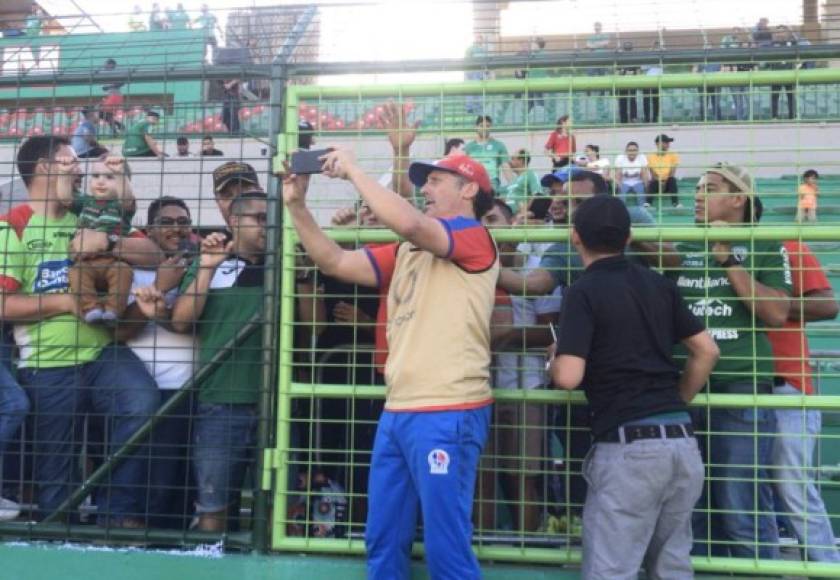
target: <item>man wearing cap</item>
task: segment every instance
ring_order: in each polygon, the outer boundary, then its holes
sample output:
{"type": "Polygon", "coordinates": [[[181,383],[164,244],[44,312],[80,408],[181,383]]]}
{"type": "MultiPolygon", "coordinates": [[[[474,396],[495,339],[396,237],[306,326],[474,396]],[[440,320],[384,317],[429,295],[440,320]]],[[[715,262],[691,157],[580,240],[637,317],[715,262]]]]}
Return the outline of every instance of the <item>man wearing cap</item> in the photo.
{"type": "Polygon", "coordinates": [[[305,204],[307,178],[293,175],[285,178],[283,195],[289,214],[308,255],[325,274],[352,283],[380,288],[387,293],[387,335],[389,352],[386,368],[386,404],[378,425],[371,463],[366,541],[369,578],[391,580],[409,579],[410,549],[416,531],[418,512],[423,514],[425,551],[432,579],[480,579],[479,567],[471,546],[471,512],[479,456],[487,438],[492,401],[489,379],[490,353],[490,321],[499,269],[496,247],[487,230],[477,221],[492,206],[492,186],[484,166],[467,156],[453,156],[431,163],[412,163],[408,175],[425,198],[425,214],[363,172],[350,152],[339,149],[324,155],[324,175],[349,180],[381,224],[391,229],[406,242],[345,251],[323,233],[305,204]]]}
{"type": "Polygon", "coordinates": [[[127,130],[123,146],[123,155],[126,157],[158,157],[163,158],[165,154],[151,134],[152,128],[159,123],[160,114],[153,110],[148,110],[144,119],[132,126],[127,130]]]}
{"type": "Polygon", "coordinates": [[[254,191],[262,191],[257,174],[252,165],[242,162],[228,162],[216,168],[213,173],[214,198],[225,223],[229,223],[230,213],[230,206],[234,199],[243,193],[254,191]]]}
{"type": "MultiPolygon", "coordinates": [[[[773,390],[773,355],[766,328],[783,326],[789,315],[792,278],[788,256],[781,243],[773,241],[750,240],[742,242],[689,242],[677,244],[680,266],[667,270],[696,316],[703,318],[722,355],[710,379],[710,393],[739,394],[771,394],[773,390]]],[[[710,479],[707,496],[700,501],[694,524],[697,555],[727,553],[735,558],[778,558],[778,532],[775,519],[770,474],[775,418],[772,409],[758,408],[731,409],[714,407],[695,414],[695,426],[706,434],[701,442],[708,463],[710,479]],[[710,528],[711,546],[706,544],[710,528]]],[[[737,166],[720,163],[707,170],[697,184],[695,199],[695,223],[715,229],[752,223],[754,186],[750,173],[737,166]]]]}
{"type": "Polygon", "coordinates": [[[555,386],[570,390],[582,386],[591,410],[591,428],[594,444],[582,467],[589,486],[584,507],[582,577],[588,579],[636,578],[643,564],[649,578],[693,579],[690,555],[692,540],[690,523],[692,510],[702,490],[703,466],[686,404],[702,389],[718,357],[718,349],[700,321],[688,309],[673,282],[648,269],[630,262],[623,253],[630,238],[630,216],[622,200],[608,196],[597,196],[582,202],[574,212],[571,239],[587,270],[565,292],[560,314],[551,376],[555,386]],[[681,373],[672,355],[673,346],[681,342],[690,352],[681,373]]]}
{"type": "Polygon", "coordinates": [[[648,185],[647,190],[648,194],[647,199],[648,206],[653,204],[655,200],[654,195],[670,194],[672,206],[676,208],[682,208],[678,196],[678,183],[675,176],[681,159],[678,154],[670,151],[670,144],[675,140],[665,134],[660,134],[655,139],[657,151],[647,155],[648,163],[651,175],[651,180],[648,185]]]}

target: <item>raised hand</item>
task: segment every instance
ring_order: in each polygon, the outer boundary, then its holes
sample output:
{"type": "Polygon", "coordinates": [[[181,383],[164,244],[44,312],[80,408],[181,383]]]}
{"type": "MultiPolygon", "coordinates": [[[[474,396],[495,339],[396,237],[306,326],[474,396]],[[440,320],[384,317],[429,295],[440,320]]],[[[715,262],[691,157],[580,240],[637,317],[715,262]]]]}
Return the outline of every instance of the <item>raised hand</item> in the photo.
{"type": "Polygon", "coordinates": [[[201,247],[200,266],[203,268],[214,269],[223,263],[233,249],[233,242],[227,242],[224,234],[214,232],[206,237],[202,242],[201,247]]]}
{"type": "Polygon", "coordinates": [[[282,193],[285,205],[297,205],[295,204],[305,205],[305,199],[308,188],[310,175],[298,175],[290,173],[288,164],[284,162],[285,172],[282,176],[282,193]]]}
{"type": "Polygon", "coordinates": [[[393,101],[389,101],[383,106],[383,110],[379,117],[384,127],[388,132],[389,140],[395,152],[407,152],[415,141],[417,129],[420,125],[421,121],[417,121],[413,124],[407,123],[406,105],[400,106],[393,101]]]}
{"type": "Polygon", "coordinates": [[[110,155],[105,159],[104,163],[113,174],[121,174],[125,173],[125,158],[121,156],[116,156],[110,155]]]}
{"type": "Polygon", "coordinates": [[[61,177],[66,176],[71,176],[74,178],[80,173],[78,159],[72,156],[60,155],[56,156],[52,164],[52,169],[54,173],[61,177]]]}

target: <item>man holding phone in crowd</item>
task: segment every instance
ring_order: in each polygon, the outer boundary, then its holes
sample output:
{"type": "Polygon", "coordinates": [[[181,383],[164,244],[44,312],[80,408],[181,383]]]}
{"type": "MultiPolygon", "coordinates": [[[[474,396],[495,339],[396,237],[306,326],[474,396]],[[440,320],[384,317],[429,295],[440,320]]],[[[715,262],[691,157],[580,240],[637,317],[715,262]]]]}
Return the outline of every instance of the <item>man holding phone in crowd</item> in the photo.
{"type": "Polygon", "coordinates": [[[591,431],[595,441],[582,469],[589,484],[583,512],[583,578],[592,579],[636,578],[643,564],[649,578],[693,579],[690,555],[692,545],[691,514],[703,487],[704,469],[686,405],[703,388],[719,355],[716,344],[682,299],[675,284],[659,274],[629,261],[623,253],[630,239],[630,216],[622,200],[608,196],[596,196],[583,201],[574,212],[571,240],[587,270],[566,290],[560,314],[551,376],[555,385],[568,391],[583,386],[591,411],[591,431]],[[682,373],[672,357],[673,346],[681,342],[689,352],[682,373]]]}
{"type": "Polygon", "coordinates": [[[386,406],[378,425],[372,458],[369,491],[370,499],[366,537],[369,578],[399,580],[410,577],[410,549],[416,532],[418,509],[422,510],[425,548],[431,576],[437,578],[479,579],[481,573],[471,545],[471,514],[479,456],[488,435],[492,401],[489,379],[490,351],[490,321],[499,269],[496,247],[488,232],[477,221],[492,207],[492,184],[482,164],[466,156],[447,157],[433,164],[412,163],[408,175],[425,198],[425,214],[363,172],[349,151],[335,150],[324,155],[323,166],[326,176],[350,180],[379,222],[407,241],[374,248],[344,250],[323,233],[306,205],[307,177],[290,174],[284,181],[283,196],[290,216],[307,254],[324,273],[349,282],[388,289],[387,329],[389,353],[386,369],[386,406]]]}

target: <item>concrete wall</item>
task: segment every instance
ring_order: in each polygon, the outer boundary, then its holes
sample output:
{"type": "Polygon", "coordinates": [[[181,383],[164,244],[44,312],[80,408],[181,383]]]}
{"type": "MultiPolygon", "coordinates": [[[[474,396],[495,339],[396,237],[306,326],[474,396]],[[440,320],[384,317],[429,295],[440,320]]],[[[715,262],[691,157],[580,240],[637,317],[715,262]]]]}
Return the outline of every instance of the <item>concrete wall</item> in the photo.
{"type": "MultiPolygon", "coordinates": [[[[696,176],[705,167],[721,160],[748,166],[756,177],[773,178],[814,168],[823,173],[840,173],[838,157],[838,124],[792,124],[776,123],[751,125],[707,125],[650,127],[646,126],[587,129],[575,132],[579,150],[589,143],[600,145],[603,154],[613,159],[631,139],[639,142],[643,152],[653,151],[655,135],[664,132],[675,138],[672,149],[682,156],[681,176],[696,176]]],[[[192,208],[196,223],[206,226],[217,226],[223,223],[212,199],[212,171],[223,162],[233,159],[242,159],[254,165],[266,186],[270,160],[262,154],[266,145],[254,140],[220,140],[216,144],[227,157],[179,159],[131,159],[134,187],[138,200],[137,224],[145,224],[145,211],[151,200],[163,195],[183,197],[192,208]]],[[[322,138],[318,146],[331,144],[353,148],[364,167],[387,184],[391,169],[391,151],[384,135],[364,138],[322,138]]],[[[310,198],[319,220],[326,222],[336,209],[351,204],[358,197],[348,183],[316,176],[312,180],[310,198]]],[[[539,173],[548,172],[550,163],[542,151],[547,133],[513,133],[497,134],[511,153],[524,146],[533,153],[532,168],[539,173]]],[[[0,211],[25,197],[12,165],[16,149],[11,145],[1,145],[0,150],[0,184],[13,179],[16,193],[10,193],[8,185],[0,187],[0,211]]],[[[435,159],[442,153],[443,139],[441,135],[421,135],[413,148],[413,159],[435,159]]],[[[446,134],[447,137],[473,138],[471,134],[446,134]]],[[[167,151],[174,155],[174,143],[167,143],[167,151]]],[[[199,146],[196,139],[192,144],[194,151],[199,146]]]]}

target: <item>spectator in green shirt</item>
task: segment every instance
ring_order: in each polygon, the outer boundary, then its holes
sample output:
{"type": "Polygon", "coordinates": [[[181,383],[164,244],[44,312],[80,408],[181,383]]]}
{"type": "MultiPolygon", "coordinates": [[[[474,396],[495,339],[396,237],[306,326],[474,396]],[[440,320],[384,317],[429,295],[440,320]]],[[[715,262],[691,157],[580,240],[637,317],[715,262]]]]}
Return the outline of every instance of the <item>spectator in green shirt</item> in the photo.
{"type": "Polygon", "coordinates": [[[31,7],[31,11],[25,22],[25,26],[24,31],[26,36],[34,37],[41,35],[42,23],[42,19],[40,13],[40,9],[34,2],[31,7]]]}
{"type": "Polygon", "coordinates": [[[207,4],[202,4],[200,15],[196,18],[194,22],[199,28],[204,30],[211,36],[215,36],[215,32],[218,27],[218,21],[215,15],[210,12],[207,4]]]}
{"type": "Polygon", "coordinates": [[[501,174],[504,174],[505,182],[511,182],[514,178],[510,163],[510,158],[506,146],[501,142],[490,136],[492,124],[492,118],[488,115],[479,115],[476,120],[476,126],[477,138],[466,145],[465,150],[466,154],[479,162],[484,166],[493,185],[494,190],[498,191],[501,186],[501,174]]]}
{"type": "Polygon", "coordinates": [[[158,124],[160,117],[159,113],[152,110],[147,110],[145,119],[133,125],[127,130],[123,147],[123,156],[128,157],[164,157],[165,154],[156,141],[151,135],[151,131],[154,126],[158,124]]]}
{"type": "MultiPolygon", "coordinates": [[[[677,245],[678,265],[665,271],[674,281],[692,312],[702,318],[720,350],[721,357],[709,380],[709,392],[728,394],[773,394],[774,359],[766,328],[783,326],[789,314],[792,278],[788,256],[781,242],[753,240],[739,242],[685,242],[677,245]]],[[[694,521],[695,555],[705,556],[723,549],[732,557],[774,559],[779,557],[778,535],[770,486],[775,415],[772,409],[715,407],[701,410],[694,417],[697,432],[712,433],[699,440],[710,465],[708,490],[700,500],[694,521]],[[709,524],[708,509],[716,515],[709,524]],[[699,541],[711,537],[709,544],[699,541]]],[[[697,184],[695,199],[695,223],[715,229],[754,223],[754,182],[748,172],[734,165],[719,163],[706,171],[697,184]]]]}
{"type": "Polygon", "coordinates": [[[191,25],[190,17],[185,10],[182,3],[178,3],[175,9],[167,9],[167,17],[170,29],[189,29],[191,25]]]}
{"type": "Polygon", "coordinates": [[[209,52],[207,58],[208,62],[212,62],[214,57],[215,50],[218,44],[215,31],[222,32],[218,24],[218,20],[216,16],[210,12],[207,4],[202,4],[200,15],[193,21],[197,28],[202,29],[205,33],[205,40],[206,44],[209,48],[209,52]]]}
{"type": "Polygon", "coordinates": [[[515,176],[514,180],[507,185],[501,188],[498,193],[503,197],[507,204],[511,206],[515,212],[519,212],[522,204],[527,204],[530,198],[541,193],[542,189],[540,181],[535,173],[529,167],[531,156],[527,149],[523,149],[518,150],[510,160],[510,167],[515,176]]]}
{"type": "MultiPolygon", "coordinates": [[[[599,22],[595,22],[593,26],[593,33],[586,38],[586,49],[591,52],[604,52],[610,49],[611,41],[610,35],[603,33],[603,25],[599,22]]],[[[593,68],[587,69],[587,74],[591,76],[602,76],[607,74],[608,69],[602,68],[593,68]]]]}
{"type": "MultiPolygon", "coordinates": [[[[182,290],[172,310],[171,325],[176,332],[186,333],[195,331],[200,341],[199,366],[205,366],[262,310],[267,209],[267,195],[253,188],[234,199],[230,206],[231,242],[221,233],[212,233],[202,242],[200,258],[195,261],[182,282],[182,290]]],[[[261,332],[253,332],[239,343],[216,369],[198,384],[199,402],[195,420],[193,457],[197,491],[198,530],[220,532],[225,530],[227,513],[235,512],[247,468],[253,457],[257,419],[256,407],[262,384],[263,355],[261,332]]]]}

